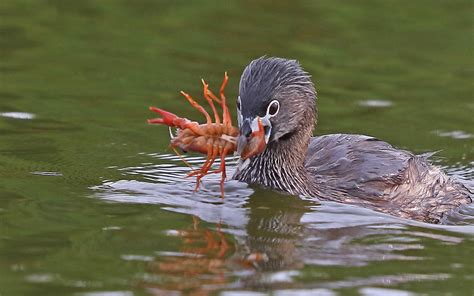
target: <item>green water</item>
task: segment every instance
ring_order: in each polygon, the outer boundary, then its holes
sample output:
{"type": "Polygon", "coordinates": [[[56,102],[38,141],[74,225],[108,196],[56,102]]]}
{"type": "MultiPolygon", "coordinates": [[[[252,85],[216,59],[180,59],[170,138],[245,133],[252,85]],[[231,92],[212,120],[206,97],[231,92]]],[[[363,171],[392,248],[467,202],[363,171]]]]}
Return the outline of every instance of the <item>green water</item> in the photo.
{"type": "Polygon", "coordinates": [[[474,188],[474,86],[474,5],[472,1],[257,1],[25,1],[2,0],[0,8],[0,295],[234,295],[246,291],[248,295],[313,295],[318,294],[378,295],[390,292],[467,295],[473,293],[474,207],[468,207],[447,226],[434,226],[402,220],[359,208],[329,203],[320,204],[231,181],[226,184],[226,200],[219,200],[217,179],[206,180],[201,192],[193,194],[193,179],[182,179],[187,170],[179,160],[169,155],[167,129],[144,124],[146,119],[154,116],[146,108],[153,104],[196,120],[201,116],[178,95],[180,89],[196,95],[202,92],[199,81],[203,76],[216,88],[225,70],[231,78],[227,91],[234,111],[240,73],[250,60],[263,55],[297,58],[312,75],[318,89],[320,120],[315,133],[359,133],[372,135],[414,152],[440,151],[435,161],[468,186],[474,188]]]}

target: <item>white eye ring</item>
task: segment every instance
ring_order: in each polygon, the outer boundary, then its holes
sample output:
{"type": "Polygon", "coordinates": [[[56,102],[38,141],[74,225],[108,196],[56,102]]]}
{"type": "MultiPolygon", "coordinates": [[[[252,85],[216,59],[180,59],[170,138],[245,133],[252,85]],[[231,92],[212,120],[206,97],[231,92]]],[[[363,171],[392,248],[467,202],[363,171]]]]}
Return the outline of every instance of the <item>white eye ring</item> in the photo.
{"type": "Polygon", "coordinates": [[[280,108],[280,104],[278,100],[273,100],[268,106],[267,108],[266,115],[267,116],[270,118],[276,116],[278,113],[280,108]],[[272,110],[270,109],[275,108],[274,106],[276,106],[276,110],[272,110]],[[272,114],[269,112],[272,111],[272,114]]]}

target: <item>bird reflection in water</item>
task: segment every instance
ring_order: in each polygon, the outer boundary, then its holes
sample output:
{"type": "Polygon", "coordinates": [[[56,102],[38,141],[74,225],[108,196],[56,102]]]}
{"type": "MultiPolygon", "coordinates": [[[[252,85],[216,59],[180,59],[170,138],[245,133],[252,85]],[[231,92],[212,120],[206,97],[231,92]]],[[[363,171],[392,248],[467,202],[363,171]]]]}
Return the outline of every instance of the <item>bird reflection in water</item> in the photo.
{"type": "MultiPolygon", "coordinates": [[[[247,235],[243,237],[230,235],[223,232],[219,223],[213,230],[207,225],[201,225],[199,217],[193,216],[191,225],[184,229],[174,231],[170,234],[180,238],[179,252],[163,252],[158,259],[148,264],[147,273],[159,276],[160,280],[141,283],[152,295],[168,295],[173,292],[184,292],[188,295],[209,295],[214,291],[222,289],[245,288],[253,287],[261,289],[274,284],[265,280],[267,272],[302,268],[304,264],[298,257],[296,244],[301,238],[301,226],[299,222],[306,208],[300,204],[305,202],[296,198],[287,197],[277,200],[275,206],[268,207],[263,198],[251,199],[248,205],[252,214],[246,230],[247,235]],[[293,199],[292,207],[288,208],[288,198],[293,199]],[[234,281],[240,276],[240,281],[234,281]]],[[[283,285],[288,286],[289,282],[283,285]]]]}

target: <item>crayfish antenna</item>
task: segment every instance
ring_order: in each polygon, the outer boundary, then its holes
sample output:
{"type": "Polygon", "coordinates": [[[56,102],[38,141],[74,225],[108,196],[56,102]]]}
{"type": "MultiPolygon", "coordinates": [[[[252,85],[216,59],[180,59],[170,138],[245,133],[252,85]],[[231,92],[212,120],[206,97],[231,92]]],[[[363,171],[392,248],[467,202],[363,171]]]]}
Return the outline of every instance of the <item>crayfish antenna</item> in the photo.
{"type": "Polygon", "coordinates": [[[170,126],[169,127],[169,132],[170,138],[172,141],[175,137],[172,132],[172,130],[170,126]]]}
{"type": "Polygon", "coordinates": [[[194,170],[194,169],[184,157],[185,156],[183,156],[179,153],[177,149],[171,146],[170,146],[177,156],[180,157],[180,158],[183,162],[187,166],[192,170],[194,170]]]}

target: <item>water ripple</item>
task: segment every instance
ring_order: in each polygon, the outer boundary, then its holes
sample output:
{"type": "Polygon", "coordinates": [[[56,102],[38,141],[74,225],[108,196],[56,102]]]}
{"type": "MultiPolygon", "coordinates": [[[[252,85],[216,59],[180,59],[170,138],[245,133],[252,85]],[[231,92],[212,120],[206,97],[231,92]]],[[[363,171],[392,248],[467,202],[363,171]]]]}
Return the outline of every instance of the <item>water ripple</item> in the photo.
{"type": "MultiPolygon", "coordinates": [[[[195,179],[186,177],[192,169],[182,165],[182,158],[171,155],[150,154],[151,161],[145,161],[139,166],[110,169],[119,170],[128,179],[109,181],[93,188],[94,197],[110,201],[159,205],[164,210],[191,215],[195,219],[194,227],[183,229],[170,228],[164,232],[171,239],[183,239],[183,248],[179,250],[158,250],[154,253],[156,257],[124,254],[121,259],[148,262],[147,275],[140,279],[149,290],[160,290],[163,282],[168,283],[182,282],[184,274],[192,270],[200,275],[185,285],[200,287],[205,285],[208,290],[229,289],[239,291],[258,286],[276,289],[290,287],[303,275],[302,269],[314,266],[321,268],[341,268],[366,266],[374,262],[421,262],[433,259],[430,250],[434,244],[457,245],[471,240],[474,233],[474,225],[452,222],[459,225],[435,225],[403,219],[355,206],[278,194],[272,191],[253,190],[247,184],[232,180],[225,181],[225,199],[220,198],[219,175],[206,176],[200,189],[195,192],[195,179]],[[214,226],[201,229],[197,221],[212,222],[214,226]]],[[[425,274],[417,273],[412,273],[354,278],[348,278],[338,281],[322,281],[301,291],[326,291],[376,285],[390,286],[413,281],[449,280],[450,273],[425,274]]],[[[200,157],[186,157],[186,161],[197,167],[205,161],[200,157]]],[[[466,176],[465,167],[452,167],[450,174],[466,176]]],[[[473,207],[469,207],[460,213],[472,216],[473,207]]],[[[366,289],[360,293],[368,295],[376,290],[366,289]]],[[[235,169],[234,165],[229,165],[229,176],[235,169]]]]}
{"type": "Polygon", "coordinates": [[[35,118],[36,117],[34,114],[26,112],[2,112],[1,111],[0,116],[9,118],[25,120],[30,120],[35,118]]]}

